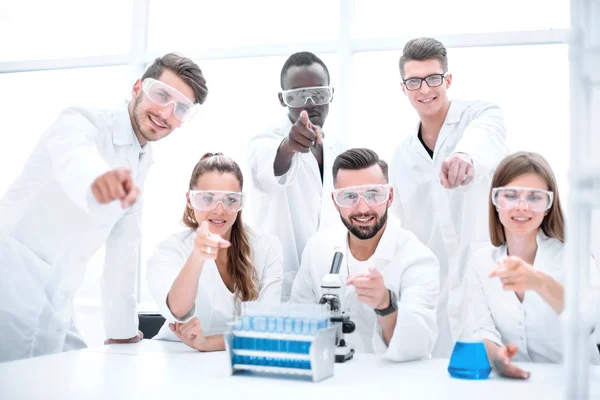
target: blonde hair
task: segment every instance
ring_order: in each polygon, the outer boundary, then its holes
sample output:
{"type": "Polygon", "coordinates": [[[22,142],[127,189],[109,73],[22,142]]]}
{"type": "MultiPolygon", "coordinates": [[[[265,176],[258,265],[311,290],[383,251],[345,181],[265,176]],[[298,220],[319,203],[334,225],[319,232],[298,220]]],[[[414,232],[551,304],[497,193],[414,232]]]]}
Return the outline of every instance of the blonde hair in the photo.
{"type": "Polygon", "coordinates": [[[505,186],[510,182],[518,177],[529,173],[533,173],[545,180],[549,190],[554,193],[553,202],[551,207],[544,218],[540,227],[546,236],[557,239],[564,243],[564,215],[561,204],[558,188],[554,174],[547,160],[539,154],[531,152],[516,152],[504,158],[497,167],[493,177],[489,195],[489,224],[490,238],[493,245],[497,247],[506,244],[506,238],[504,227],[500,221],[496,208],[492,202],[491,192],[493,188],[505,186]]]}
{"type": "MultiPolygon", "coordinates": [[[[242,221],[242,213],[240,209],[236,220],[231,229],[231,245],[227,253],[227,270],[234,283],[234,292],[235,300],[248,301],[257,299],[259,294],[258,285],[258,277],[252,261],[252,250],[248,238],[249,233],[242,221]]],[[[189,184],[190,191],[202,175],[210,172],[231,173],[237,178],[241,190],[243,186],[243,176],[239,165],[232,159],[220,153],[206,153],[195,166],[189,184]]],[[[181,222],[195,231],[200,225],[196,220],[192,209],[187,205],[181,222]]]]}

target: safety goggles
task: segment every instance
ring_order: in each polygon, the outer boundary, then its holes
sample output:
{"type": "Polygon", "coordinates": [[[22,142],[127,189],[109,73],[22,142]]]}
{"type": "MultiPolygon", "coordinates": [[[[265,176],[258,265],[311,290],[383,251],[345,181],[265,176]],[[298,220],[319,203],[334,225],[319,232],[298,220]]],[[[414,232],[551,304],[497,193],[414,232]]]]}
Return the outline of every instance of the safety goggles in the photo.
{"type": "Polygon", "coordinates": [[[219,202],[227,212],[239,212],[243,207],[245,198],[244,194],[240,192],[220,191],[196,190],[189,190],[189,199],[193,208],[199,211],[212,211],[218,206],[219,202]]]}
{"type": "Polygon", "coordinates": [[[175,89],[161,81],[151,78],[145,78],[142,84],[143,91],[146,95],[154,104],[165,107],[174,104],[173,113],[175,117],[182,122],[188,122],[197,111],[198,107],[184,95],[175,89]]]}
{"type": "Polygon", "coordinates": [[[366,185],[335,189],[333,192],[333,197],[336,204],[341,207],[353,207],[359,204],[361,197],[369,205],[379,205],[386,202],[389,197],[389,186],[384,184],[378,184],[374,185],[366,185]]]}
{"type": "Polygon", "coordinates": [[[288,106],[294,108],[300,108],[305,106],[309,99],[310,99],[315,106],[319,106],[327,104],[331,102],[333,98],[333,88],[329,86],[319,86],[315,87],[307,87],[283,91],[282,96],[283,102],[288,106]]]}
{"type": "Polygon", "coordinates": [[[433,74],[428,76],[424,78],[410,78],[403,81],[405,86],[407,90],[412,91],[418,90],[421,88],[423,80],[430,87],[438,87],[442,85],[443,81],[447,74],[445,73],[443,74],[433,74]]]}
{"type": "Polygon", "coordinates": [[[553,201],[553,192],[551,191],[537,189],[524,187],[498,187],[492,189],[492,203],[500,209],[507,210],[513,209],[517,207],[519,203],[523,202],[529,210],[537,212],[542,212],[551,208],[553,201]]]}

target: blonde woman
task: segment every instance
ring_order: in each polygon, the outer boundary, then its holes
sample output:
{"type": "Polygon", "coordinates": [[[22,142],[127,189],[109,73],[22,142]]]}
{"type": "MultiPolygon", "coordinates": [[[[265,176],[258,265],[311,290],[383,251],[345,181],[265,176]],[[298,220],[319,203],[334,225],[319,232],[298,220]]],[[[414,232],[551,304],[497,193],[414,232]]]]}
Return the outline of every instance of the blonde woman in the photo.
{"type": "MultiPolygon", "coordinates": [[[[560,363],[563,359],[562,330],[560,316],[564,309],[564,284],[567,267],[565,256],[565,224],[559,193],[554,174],[546,160],[537,153],[519,152],[507,157],[499,164],[493,177],[489,207],[490,237],[493,247],[480,250],[471,259],[469,292],[476,331],[483,338],[491,365],[502,376],[527,379],[531,375],[509,361],[560,363]]],[[[597,286],[598,272],[590,256],[589,266],[593,290],[583,294],[583,305],[589,305],[589,330],[593,332],[593,323],[598,321],[595,309],[600,303],[600,291],[597,286]]],[[[598,350],[590,338],[589,359],[596,364],[600,361],[598,350]]]]}
{"type": "Polygon", "coordinates": [[[189,229],[169,236],[157,248],[149,261],[147,278],[151,292],[163,315],[167,320],[155,339],[180,340],[189,346],[200,351],[225,350],[223,334],[227,329],[227,323],[232,320],[240,301],[256,300],[267,303],[280,304],[283,259],[281,245],[276,237],[250,229],[242,222],[242,209],[244,204],[243,177],[237,162],[219,153],[207,153],[196,165],[191,176],[183,222],[189,229]]]}

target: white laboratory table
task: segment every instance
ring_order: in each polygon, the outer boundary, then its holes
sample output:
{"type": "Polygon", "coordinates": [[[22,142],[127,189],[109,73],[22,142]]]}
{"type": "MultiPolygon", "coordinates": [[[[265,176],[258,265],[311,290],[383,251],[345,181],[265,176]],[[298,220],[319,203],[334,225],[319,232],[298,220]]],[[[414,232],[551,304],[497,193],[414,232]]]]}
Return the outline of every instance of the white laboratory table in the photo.
{"type": "MultiPolygon", "coordinates": [[[[164,399],[272,399],[351,399],[372,400],[374,396],[401,399],[511,399],[564,399],[564,373],[561,365],[537,364],[519,364],[533,373],[528,381],[503,379],[492,374],[488,380],[480,381],[459,380],[450,377],[447,371],[448,359],[433,359],[402,363],[385,362],[375,355],[357,354],[350,362],[335,365],[334,376],[319,383],[301,380],[257,376],[237,375],[231,377],[226,352],[199,353],[180,343],[148,340],[135,344],[113,345],[5,363],[0,363],[0,399],[164,399]]],[[[591,367],[591,380],[590,399],[600,399],[600,367],[591,367]]]]}

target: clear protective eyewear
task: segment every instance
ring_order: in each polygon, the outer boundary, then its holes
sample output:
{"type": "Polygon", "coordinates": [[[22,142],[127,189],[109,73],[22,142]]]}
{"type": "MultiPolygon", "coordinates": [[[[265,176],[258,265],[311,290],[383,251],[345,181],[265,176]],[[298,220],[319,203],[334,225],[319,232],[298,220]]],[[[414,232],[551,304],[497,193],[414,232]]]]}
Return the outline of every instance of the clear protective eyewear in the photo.
{"type": "Polygon", "coordinates": [[[359,204],[361,197],[369,205],[379,205],[385,203],[389,198],[390,189],[388,184],[377,184],[375,185],[365,185],[335,189],[333,193],[334,200],[337,205],[344,208],[353,207],[359,204]]]}
{"type": "Polygon", "coordinates": [[[539,189],[523,187],[498,187],[492,189],[492,203],[500,209],[507,210],[513,209],[517,207],[519,203],[523,202],[527,206],[529,210],[536,212],[542,212],[551,208],[553,201],[553,192],[539,189]]]}
{"type": "Polygon", "coordinates": [[[184,95],[172,87],[158,80],[151,78],[145,78],[142,84],[143,91],[146,95],[154,104],[165,107],[174,104],[173,113],[175,117],[182,122],[188,122],[197,111],[198,107],[184,95]]]}
{"type": "Polygon", "coordinates": [[[305,106],[310,99],[315,106],[319,106],[329,104],[333,99],[333,88],[329,86],[319,86],[315,87],[309,87],[287,90],[286,90],[281,93],[284,104],[293,108],[300,108],[305,106]]]}
{"type": "Polygon", "coordinates": [[[407,90],[412,91],[418,90],[421,88],[423,80],[430,87],[438,87],[442,85],[443,81],[447,74],[446,72],[442,74],[433,74],[428,76],[424,78],[410,78],[403,81],[405,86],[407,90]]]}
{"type": "Polygon", "coordinates": [[[239,212],[244,206],[245,197],[242,192],[238,192],[210,190],[189,190],[189,199],[193,208],[199,211],[211,211],[217,208],[219,202],[227,212],[239,212]]]}

